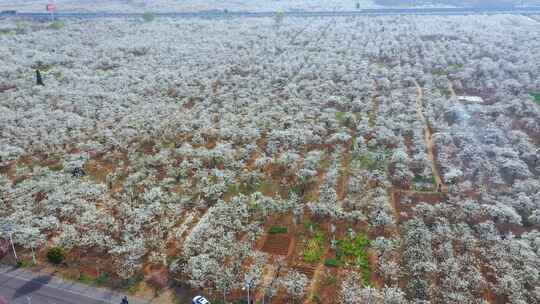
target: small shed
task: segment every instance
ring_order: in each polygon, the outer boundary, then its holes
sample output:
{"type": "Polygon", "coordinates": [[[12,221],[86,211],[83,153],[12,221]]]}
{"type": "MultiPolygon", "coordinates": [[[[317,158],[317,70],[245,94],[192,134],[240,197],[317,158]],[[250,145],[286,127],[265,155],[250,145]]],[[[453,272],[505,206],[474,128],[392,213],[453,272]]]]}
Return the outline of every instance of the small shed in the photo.
{"type": "Polygon", "coordinates": [[[479,103],[483,103],[484,101],[482,97],[478,96],[457,96],[457,99],[461,102],[479,103]]]}

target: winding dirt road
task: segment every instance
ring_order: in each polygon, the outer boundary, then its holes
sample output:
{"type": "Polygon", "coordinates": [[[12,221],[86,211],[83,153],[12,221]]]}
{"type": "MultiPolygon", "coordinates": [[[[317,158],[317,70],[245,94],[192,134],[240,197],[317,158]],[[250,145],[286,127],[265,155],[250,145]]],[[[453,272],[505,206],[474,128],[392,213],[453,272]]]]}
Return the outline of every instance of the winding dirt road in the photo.
{"type": "Polygon", "coordinates": [[[425,136],[425,140],[427,148],[427,153],[431,164],[433,176],[434,176],[437,185],[441,185],[443,190],[447,189],[446,188],[440,176],[438,171],[436,162],[435,157],[432,138],[432,133],[430,128],[428,122],[423,113],[424,108],[423,103],[423,90],[419,84],[416,80],[414,81],[417,91],[417,96],[416,100],[417,112],[418,116],[425,126],[424,132],[425,136]]]}

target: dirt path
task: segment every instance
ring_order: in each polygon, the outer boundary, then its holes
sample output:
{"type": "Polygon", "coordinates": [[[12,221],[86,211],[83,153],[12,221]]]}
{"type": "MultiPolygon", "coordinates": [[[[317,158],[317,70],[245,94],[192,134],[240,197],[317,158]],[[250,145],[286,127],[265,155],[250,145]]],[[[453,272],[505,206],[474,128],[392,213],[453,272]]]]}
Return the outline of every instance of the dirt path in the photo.
{"type": "MultiPolygon", "coordinates": [[[[171,239],[167,247],[168,253],[174,253],[178,255],[182,250],[184,244],[187,239],[192,232],[194,228],[198,225],[200,220],[204,217],[208,209],[201,211],[193,210],[187,213],[183,216],[181,220],[179,220],[176,227],[179,227],[183,225],[187,225],[185,229],[178,237],[177,235],[171,235],[171,239]]],[[[175,234],[176,234],[177,230],[175,228],[175,234]]]]}
{"type": "Polygon", "coordinates": [[[378,100],[377,99],[378,87],[376,82],[374,80],[373,84],[374,92],[372,99],[372,110],[369,116],[369,126],[373,127],[375,124],[380,105],[378,100]]]}
{"type": "Polygon", "coordinates": [[[323,275],[325,266],[324,264],[324,260],[325,258],[328,254],[330,250],[330,246],[327,246],[323,255],[322,256],[322,261],[318,264],[316,268],[312,279],[309,285],[306,299],[303,304],[311,304],[315,303],[314,300],[314,295],[315,297],[320,282],[323,275]]]}
{"type": "Polygon", "coordinates": [[[254,297],[254,302],[257,303],[262,302],[266,291],[274,279],[276,270],[276,266],[271,263],[269,263],[265,265],[263,269],[263,273],[260,284],[257,288],[257,292],[254,297]]]}
{"type": "Polygon", "coordinates": [[[423,105],[423,90],[415,79],[414,83],[417,89],[417,96],[416,100],[417,112],[418,116],[425,126],[425,140],[427,147],[428,157],[430,161],[432,169],[433,175],[435,178],[437,185],[441,185],[444,190],[445,188],[443,182],[439,174],[436,163],[433,145],[432,137],[432,133],[430,128],[428,122],[423,113],[424,106],[423,105]]]}
{"type": "Polygon", "coordinates": [[[400,214],[398,210],[398,206],[397,206],[395,190],[394,188],[389,188],[388,191],[388,203],[397,223],[396,222],[396,227],[393,235],[398,236],[400,235],[399,228],[399,223],[401,215],[400,214]]]}
{"type": "Polygon", "coordinates": [[[344,149],[341,159],[340,164],[340,174],[338,178],[337,186],[336,187],[336,191],[338,199],[338,204],[343,208],[343,201],[346,197],[348,192],[348,187],[350,176],[350,172],[349,168],[352,157],[351,153],[352,147],[352,138],[347,144],[344,149]]]}

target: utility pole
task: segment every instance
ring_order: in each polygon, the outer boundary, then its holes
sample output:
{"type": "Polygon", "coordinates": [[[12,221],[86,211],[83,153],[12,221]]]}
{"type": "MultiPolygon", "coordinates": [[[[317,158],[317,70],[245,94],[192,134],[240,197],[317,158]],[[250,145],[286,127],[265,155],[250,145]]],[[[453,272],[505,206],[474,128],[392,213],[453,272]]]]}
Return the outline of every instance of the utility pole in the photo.
{"type": "Polygon", "coordinates": [[[10,230],[9,235],[11,245],[14,255],[15,258],[18,262],[18,257],[15,249],[12,237],[13,232],[11,231],[10,230]]]}
{"type": "Polygon", "coordinates": [[[31,246],[32,256],[32,260],[34,265],[38,264],[37,263],[35,252],[34,248],[35,247],[31,246]]]}
{"type": "Polygon", "coordinates": [[[54,22],[55,17],[54,14],[57,8],[55,4],[54,3],[50,3],[46,5],[46,11],[50,13],[50,17],[52,22],[54,22]]]}
{"type": "Polygon", "coordinates": [[[250,290],[253,286],[253,284],[254,278],[250,278],[246,283],[244,287],[242,289],[246,290],[247,288],[247,303],[250,304],[251,304],[250,299],[250,290]]]}
{"type": "Polygon", "coordinates": [[[2,229],[4,232],[4,233],[9,235],[10,242],[14,255],[15,258],[18,262],[18,257],[15,249],[12,237],[13,231],[13,225],[11,224],[5,224],[2,228],[2,229]]]}

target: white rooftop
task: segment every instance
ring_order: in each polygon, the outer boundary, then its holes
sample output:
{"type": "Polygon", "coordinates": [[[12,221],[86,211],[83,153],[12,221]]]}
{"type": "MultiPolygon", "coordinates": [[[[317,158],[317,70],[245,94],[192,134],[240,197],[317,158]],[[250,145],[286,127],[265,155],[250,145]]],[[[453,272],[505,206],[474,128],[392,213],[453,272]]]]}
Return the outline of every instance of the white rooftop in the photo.
{"type": "Polygon", "coordinates": [[[481,97],[477,96],[457,96],[457,98],[459,101],[466,102],[471,102],[482,103],[483,101],[483,99],[481,97]]]}

